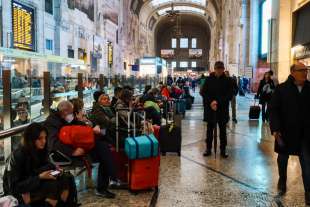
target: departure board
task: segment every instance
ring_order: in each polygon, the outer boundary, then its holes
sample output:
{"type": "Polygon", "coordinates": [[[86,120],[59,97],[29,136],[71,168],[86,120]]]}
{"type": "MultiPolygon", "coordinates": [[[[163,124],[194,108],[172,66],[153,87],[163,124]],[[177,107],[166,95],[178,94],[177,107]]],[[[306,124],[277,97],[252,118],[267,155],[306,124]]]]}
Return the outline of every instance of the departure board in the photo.
{"type": "Polygon", "coordinates": [[[21,4],[17,2],[13,1],[12,4],[12,12],[13,32],[14,44],[14,48],[18,48],[26,50],[34,51],[35,50],[34,45],[34,9],[27,6],[21,4]]]}

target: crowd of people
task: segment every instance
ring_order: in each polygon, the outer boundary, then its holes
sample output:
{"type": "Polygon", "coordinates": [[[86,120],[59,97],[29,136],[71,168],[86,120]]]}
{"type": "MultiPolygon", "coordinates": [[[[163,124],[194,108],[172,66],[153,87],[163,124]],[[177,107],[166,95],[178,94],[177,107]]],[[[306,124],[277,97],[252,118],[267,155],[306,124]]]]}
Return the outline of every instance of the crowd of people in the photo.
{"type": "MultiPolygon", "coordinates": [[[[136,128],[137,133],[153,130],[144,128],[154,125],[161,125],[162,118],[164,117],[163,110],[167,101],[183,98],[193,101],[189,88],[200,85],[200,94],[203,98],[204,112],[204,119],[207,123],[206,149],[203,156],[211,156],[215,128],[219,126],[220,152],[221,158],[228,158],[226,125],[230,119],[237,124],[236,111],[236,97],[240,92],[240,85],[237,78],[226,71],[223,62],[219,61],[214,64],[214,70],[207,78],[203,75],[198,79],[192,80],[180,77],[174,80],[169,76],[166,84],[160,83],[155,87],[147,85],[142,95],[136,96],[131,86],[115,87],[114,96],[110,101],[110,96],[102,91],[97,91],[93,94],[94,100],[92,111],[86,114],[83,101],[77,98],[68,101],[64,99],[58,103],[56,110],[51,112],[48,118],[42,123],[33,123],[25,130],[22,142],[13,152],[8,160],[4,177],[4,190],[6,194],[14,195],[21,203],[26,204],[45,201],[52,206],[76,206],[76,190],[74,179],[70,173],[66,173],[58,166],[53,165],[48,158],[50,152],[59,151],[74,161],[89,156],[93,162],[99,162],[96,191],[96,195],[108,198],[115,198],[115,194],[108,190],[110,185],[120,185],[120,181],[117,176],[117,170],[111,149],[117,146],[124,148],[124,140],[127,136],[127,128],[136,128]],[[91,150],[64,144],[59,137],[61,129],[66,126],[90,126],[95,137],[94,146],[91,150]],[[146,118],[144,121],[140,116],[133,120],[133,111],[145,110],[146,118]],[[120,123],[120,129],[118,143],[116,137],[116,123],[120,123]],[[62,172],[60,176],[52,175],[56,171],[62,172]],[[232,115],[230,118],[229,108],[231,104],[232,110],[232,115]],[[128,112],[130,119],[128,123],[128,112]]],[[[301,63],[296,63],[291,68],[291,73],[285,82],[276,86],[272,78],[272,71],[266,72],[259,85],[258,91],[255,97],[262,106],[262,122],[270,122],[270,128],[275,140],[275,150],[278,154],[277,162],[279,175],[278,188],[280,194],[285,194],[286,190],[287,170],[289,155],[295,155],[299,156],[305,192],[305,202],[310,205],[310,143],[308,138],[310,125],[308,119],[310,115],[310,82],[306,79],[309,69],[301,63]]],[[[16,107],[20,123],[28,120],[24,112],[27,107],[22,102],[16,107]]]]}
{"type": "MultiPolygon", "coordinates": [[[[114,198],[116,195],[109,190],[109,186],[113,185],[120,186],[121,182],[117,177],[116,167],[111,150],[117,146],[116,141],[116,113],[118,113],[120,128],[126,130],[119,130],[120,137],[118,145],[120,148],[124,148],[124,141],[127,136],[127,131],[128,125],[127,118],[129,112],[131,118],[129,127],[136,127],[136,131],[142,133],[143,130],[152,131],[152,129],[144,129],[143,126],[152,127],[152,125],[161,125],[162,111],[166,101],[176,99],[191,94],[185,93],[184,86],[180,87],[174,83],[170,86],[161,83],[156,87],[146,86],[143,95],[135,96],[133,88],[128,86],[120,87],[115,87],[114,96],[111,101],[109,95],[101,91],[97,91],[93,94],[94,102],[91,112],[86,113],[83,101],[77,98],[70,100],[63,100],[58,103],[56,110],[52,110],[46,120],[42,123],[33,123],[29,125],[25,131],[21,144],[13,151],[6,165],[4,180],[4,192],[8,195],[12,195],[18,199],[20,203],[29,204],[40,202],[48,203],[52,206],[75,206],[74,201],[75,184],[72,181],[70,173],[64,173],[60,166],[56,166],[48,158],[49,153],[54,152],[59,152],[74,161],[90,157],[92,162],[99,163],[97,178],[96,195],[107,198],[114,198]],[[60,131],[67,126],[90,126],[95,137],[94,142],[94,147],[89,150],[80,147],[64,144],[60,137],[60,131]],[[132,113],[137,110],[144,110],[146,115],[146,120],[147,124],[142,123],[144,119],[135,120],[137,124],[133,126],[132,113]],[[52,173],[56,171],[61,171],[62,176],[55,176],[52,173]]],[[[20,119],[22,119],[24,110],[20,110],[20,119]]]]}

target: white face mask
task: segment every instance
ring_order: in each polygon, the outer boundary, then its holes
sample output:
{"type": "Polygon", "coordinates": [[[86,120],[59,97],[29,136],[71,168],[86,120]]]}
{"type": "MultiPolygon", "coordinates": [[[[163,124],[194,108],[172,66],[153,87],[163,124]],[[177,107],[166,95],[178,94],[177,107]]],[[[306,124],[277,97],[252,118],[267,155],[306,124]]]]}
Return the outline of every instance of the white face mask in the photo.
{"type": "Polygon", "coordinates": [[[65,118],[65,120],[69,123],[71,123],[72,122],[74,118],[73,114],[68,114],[65,118]]]}

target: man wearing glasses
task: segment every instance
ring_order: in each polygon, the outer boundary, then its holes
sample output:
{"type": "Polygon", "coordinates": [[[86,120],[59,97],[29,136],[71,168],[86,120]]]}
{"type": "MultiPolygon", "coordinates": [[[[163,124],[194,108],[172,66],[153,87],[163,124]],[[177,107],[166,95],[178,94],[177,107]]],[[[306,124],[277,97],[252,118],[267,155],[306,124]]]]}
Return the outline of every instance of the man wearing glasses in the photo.
{"type": "Polygon", "coordinates": [[[307,79],[307,77],[309,70],[306,66],[301,63],[297,63],[292,66],[288,79],[277,87],[273,95],[270,106],[270,125],[271,131],[275,139],[275,150],[278,154],[277,162],[278,164],[279,177],[278,186],[279,194],[282,195],[286,193],[287,167],[289,155],[295,155],[299,156],[305,192],[305,201],[307,205],[310,205],[310,129],[310,83],[307,79]]]}

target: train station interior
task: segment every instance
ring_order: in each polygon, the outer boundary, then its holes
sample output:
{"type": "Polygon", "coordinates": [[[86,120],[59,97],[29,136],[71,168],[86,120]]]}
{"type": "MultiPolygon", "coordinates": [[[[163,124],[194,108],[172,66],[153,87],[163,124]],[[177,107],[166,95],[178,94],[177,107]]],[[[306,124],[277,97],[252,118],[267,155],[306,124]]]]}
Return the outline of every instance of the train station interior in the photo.
{"type": "Polygon", "coordinates": [[[310,206],[310,42],[310,0],[0,0],[0,207],[26,206],[33,207],[77,207],[266,207],[299,207],[310,206]]]}

